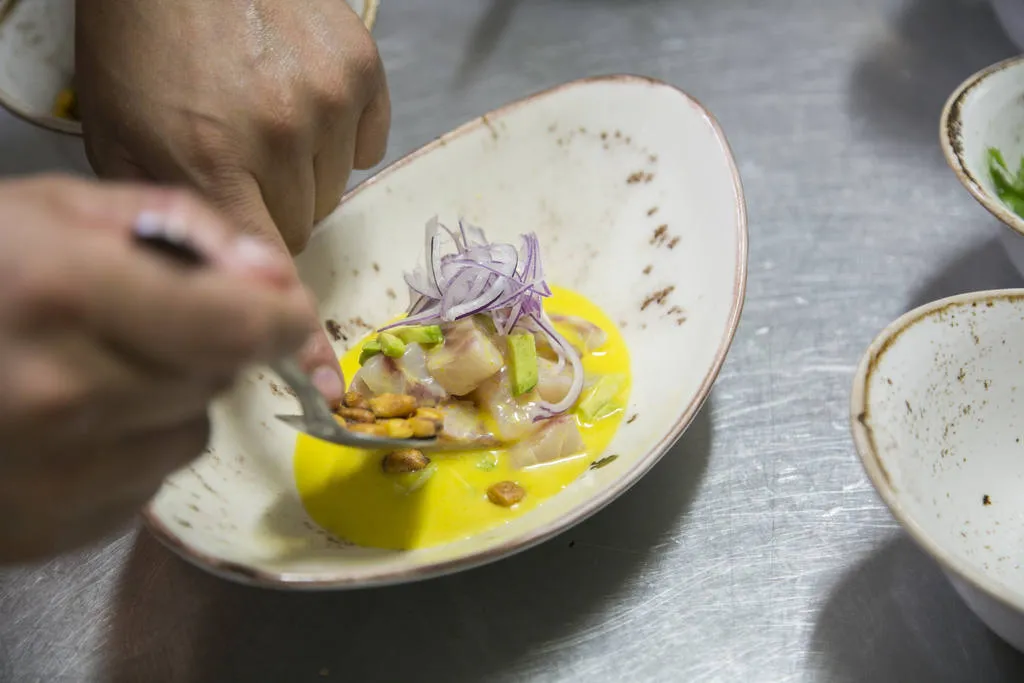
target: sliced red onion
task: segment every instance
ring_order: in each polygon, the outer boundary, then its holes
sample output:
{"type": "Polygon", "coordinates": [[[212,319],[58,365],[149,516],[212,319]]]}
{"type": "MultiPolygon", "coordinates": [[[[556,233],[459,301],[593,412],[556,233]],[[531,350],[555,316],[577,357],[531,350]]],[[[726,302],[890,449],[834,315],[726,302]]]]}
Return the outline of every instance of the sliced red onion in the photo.
{"type": "Polygon", "coordinates": [[[581,359],[574,348],[557,332],[547,315],[542,312],[538,315],[532,315],[531,318],[539,327],[549,339],[555,352],[559,357],[559,369],[563,368],[562,359],[567,360],[572,367],[573,381],[567,394],[562,400],[554,404],[543,401],[539,401],[540,408],[552,416],[563,413],[572,408],[579,398],[583,388],[584,376],[581,359]]]}
{"type": "Polygon", "coordinates": [[[491,316],[499,333],[508,335],[518,324],[547,336],[558,357],[559,369],[569,362],[573,370],[573,383],[566,397],[554,404],[539,402],[540,419],[566,412],[576,403],[582,390],[583,372],[581,360],[577,352],[555,329],[543,310],[542,299],[551,296],[552,291],[544,279],[539,240],[534,233],[523,234],[519,250],[510,244],[489,242],[482,228],[460,221],[457,232],[450,230],[434,217],[426,223],[423,267],[405,275],[411,302],[406,318],[383,328],[381,331],[401,326],[448,323],[485,312],[491,316]]]}

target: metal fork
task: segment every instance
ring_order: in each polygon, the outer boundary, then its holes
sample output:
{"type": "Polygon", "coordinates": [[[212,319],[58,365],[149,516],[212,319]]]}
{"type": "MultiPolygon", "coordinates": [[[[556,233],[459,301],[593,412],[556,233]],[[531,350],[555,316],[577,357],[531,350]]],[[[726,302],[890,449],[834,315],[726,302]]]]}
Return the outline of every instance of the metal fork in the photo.
{"type": "MultiPolygon", "coordinates": [[[[310,436],[331,443],[365,449],[423,448],[437,446],[437,438],[396,439],[352,432],[342,427],[335,418],[327,402],[294,357],[289,356],[270,363],[270,367],[294,392],[300,404],[302,415],[276,415],[277,419],[310,436]]],[[[169,258],[186,267],[200,267],[205,264],[205,258],[184,237],[165,227],[148,222],[136,224],[133,240],[140,246],[169,258]]]]}

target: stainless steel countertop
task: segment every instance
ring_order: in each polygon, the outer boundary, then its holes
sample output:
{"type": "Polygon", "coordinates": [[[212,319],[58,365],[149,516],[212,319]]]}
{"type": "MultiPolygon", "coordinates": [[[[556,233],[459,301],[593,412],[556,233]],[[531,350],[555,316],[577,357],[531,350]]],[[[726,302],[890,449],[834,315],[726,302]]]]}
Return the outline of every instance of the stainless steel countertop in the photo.
{"type": "MultiPolygon", "coordinates": [[[[943,100],[969,73],[1015,52],[983,2],[962,0],[715,0],[457,0],[384,0],[378,31],[395,103],[392,159],[483,111],[555,83],[601,72],[634,71],[674,82],[704,102],[720,119],[738,159],[748,199],[751,253],[748,298],[738,336],[709,403],[675,450],[635,488],[596,517],[542,547],[483,569],[423,584],[355,593],[299,595],[259,591],[225,583],[186,566],[146,535],[131,530],[107,545],[35,568],[0,572],[0,678],[4,681],[366,681],[581,681],[877,681],[1018,681],[1024,679],[1024,658],[994,637],[963,606],[936,567],[899,530],[863,475],[847,430],[847,401],[854,365],[877,330],[912,306],[956,291],[1021,284],[996,242],[1001,227],[958,186],[937,145],[937,120],[943,100]]],[[[66,165],[50,137],[0,115],[0,173],[66,165]]]]}

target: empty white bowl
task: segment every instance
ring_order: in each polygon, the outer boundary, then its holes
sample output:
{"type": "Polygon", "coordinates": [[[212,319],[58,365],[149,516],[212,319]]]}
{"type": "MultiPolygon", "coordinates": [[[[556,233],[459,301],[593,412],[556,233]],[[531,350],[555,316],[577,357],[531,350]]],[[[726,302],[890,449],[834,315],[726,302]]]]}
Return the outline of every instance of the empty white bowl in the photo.
{"type": "MultiPolygon", "coordinates": [[[[71,0],[0,0],[0,105],[27,121],[51,130],[74,135],[81,135],[80,122],[53,116],[54,105],[59,92],[70,85],[74,72],[74,28],[75,2],[71,0]]],[[[347,0],[360,15],[371,30],[378,14],[379,0],[347,0]]]]}
{"type": "Polygon", "coordinates": [[[862,463],[875,487],[896,518],[926,552],[937,560],[963,599],[991,629],[1015,647],[1024,651],[1024,366],[1024,290],[1003,290],[960,295],[919,307],[892,323],[872,342],[857,371],[851,401],[852,432],[862,463]]]}
{"type": "Polygon", "coordinates": [[[190,561],[222,576],[259,585],[294,588],[339,588],[412,581],[485,563],[537,544],[594,513],[638,481],[684,432],[707,396],[733,338],[744,298],[747,255],[745,208],[735,164],[718,124],[698,103],[674,87],[638,76],[608,76],[573,82],[508,105],[460,127],[401,160],[352,191],[320,228],[298,263],[302,277],[319,299],[322,317],[336,321],[347,338],[335,343],[339,356],[371,326],[383,324],[404,307],[402,276],[421,257],[424,222],[435,214],[451,225],[461,216],[485,229],[491,239],[509,241],[532,229],[539,235],[548,281],[577,290],[599,305],[620,327],[630,350],[633,378],[629,414],[607,451],[620,457],[605,467],[591,470],[534,510],[500,527],[447,545],[402,552],[358,547],[329,536],[309,519],[298,497],[292,472],[296,433],[272,416],[296,411],[296,404],[267,370],[254,369],[214,408],[214,431],[209,456],[171,478],[146,511],[146,519],[157,536],[190,561]]]}
{"type": "Polygon", "coordinates": [[[1024,97],[1024,57],[1018,57],[995,64],[975,74],[963,82],[945,104],[940,121],[940,143],[947,161],[961,182],[977,201],[1011,229],[1002,234],[1003,245],[1017,270],[1024,274],[1024,220],[1003,203],[996,193],[988,166],[988,149],[993,147],[1001,151],[1009,167],[1015,171],[1024,152],[1024,106],[1020,105],[1024,97]]]}

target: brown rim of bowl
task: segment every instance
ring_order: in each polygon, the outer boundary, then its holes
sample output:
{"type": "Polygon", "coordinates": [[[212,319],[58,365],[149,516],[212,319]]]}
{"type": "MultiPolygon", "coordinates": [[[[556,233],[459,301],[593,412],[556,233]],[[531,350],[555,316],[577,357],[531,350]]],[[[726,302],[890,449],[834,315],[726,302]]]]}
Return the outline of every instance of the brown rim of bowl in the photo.
{"type": "Polygon", "coordinates": [[[878,454],[870,421],[870,381],[882,357],[904,332],[915,324],[945,309],[966,304],[997,300],[1012,301],[1024,298],[1024,289],[1003,289],[973,292],[952,296],[929,303],[909,311],[885,327],[873,340],[858,365],[854,379],[850,402],[850,423],[854,443],[863,467],[873,486],[894,517],[917,544],[936,560],[942,569],[955,575],[980,592],[1010,609],[1024,613],[1024,596],[997,580],[969,565],[947,550],[920,527],[911,515],[904,510],[900,502],[900,495],[893,486],[889,475],[878,454]]]}
{"type": "Polygon", "coordinates": [[[505,105],[465,123],[394,162],[344,195],[342,204],[414,160],[533,101],[576,86],[605,82],[634,82],[672,89],[701,111],[727,160],[733,184],[736,212],[737,248],[730,315],[715,357],[696,394],[665,436],[615,482],[601,493],[583,503],[571,515],[530,530],[500,545],[483,552],[407,569],[394,570],[366,576],[332,579],[314,578],[309,574],[274,573],[227,561],[194,550],[157,518],[149,504],[142,512],[144,520],[151,531],[159,540],[186,560],[216,575],[239,582],[263,587],[305,590],[323,590],[372,587],[423,580],[484,565],[535,546],[587,519],[624,493],[658,462],[683,434],[705,402],[718,375],[733,341],[745,300],[748,253],[748,241],[745,199],[740,177],[731,148],[717,120],[701,103],[677,87],[649,77],[626,74],[616,74],[578,79],[533,94],[505,105]]]}
{"type": "MultiPolygon", "coordinates": [[[[0,87],[0,107],[8,111],[16,117],[32,125],[54,132],[73,137],[81,137],[83,133],[81,122],[62,118],[49,114],[43,114],[31,111],[23,102],[0,87]]],[[[368,30],[372,32],[376,22],[380,6],[381,0],[364,0],[361,17],[368,30]]],[[[0,22],[4,19],[6,15],[14,6],[14,0],[0,0],[0,22]]]]}
{"type": "Polygon", "coordinates": [[[940,115],[939,132],[940,144],[947,163],[954,172],[961,183],[980,204],[999,220],[1018,233],[1024,234],[1024,219],[1014,213],[998,198],[986,190],[970,171],[963,157],[964,151],[960,136],[964,100],[978,85],[993,74],[1018,65],[1024,62],[1024,56],[1018,56],[999,62],[977,72],[963,81],[947,100],[940,115]]]}

